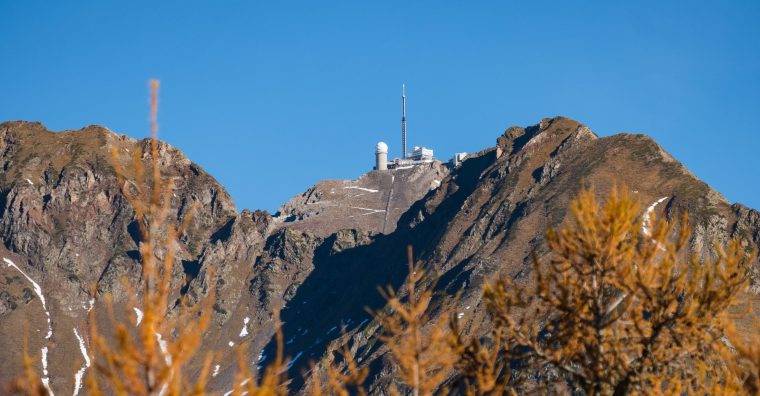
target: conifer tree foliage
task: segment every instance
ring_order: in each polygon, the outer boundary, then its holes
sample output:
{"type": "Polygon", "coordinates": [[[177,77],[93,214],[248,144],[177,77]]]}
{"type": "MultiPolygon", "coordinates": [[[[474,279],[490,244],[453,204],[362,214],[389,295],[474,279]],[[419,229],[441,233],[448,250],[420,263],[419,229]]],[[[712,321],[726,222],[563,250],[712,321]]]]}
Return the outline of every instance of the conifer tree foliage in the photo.
{"type": "MultiPolygon", "coordinates": [[[[203,394],[213,353],[206,353],[201,371],[191,379],[184,367],[199,349],[202,337],[209,324],[211,298],[191,307],[179,304],[179,311],[170,312],[171,280],[179,238],[191,220],[191,210],[179,225],[169,217],[170,201],[173,191],[171,180],[163,179],[160,169],[157,136],[158,80],[151,80],[151,115],[150,168],[143,166],[141,149],[134,150],[131,167],[127,168],[114,164],[123,194],[133,208],[142,239],[140,246],[141,280],[140,289],[130,293],[123,314],[116,316],[109,295],[105,296],[110,325],[105,334],[96,326],[98,310],[91,310],[89,319],[90,357],[95,369],[86,376],[87,393],[94,395],[108,394],[127,395],[159,395],[203,394]],[[124,319],[133,317],[132,311],[141,312],[136,323],[124,319]],[[132,176],[129,181],[126,177],[128,173],[132,176]]],[[[130,290],[134,287],[125,282],[125,286],[130,290]]],[[[116,159],[118,154],[114,152],[112,156],[116,159]]]]}
{"type": "Polygon", "coordinates": [[[355,395],[360,396],[366,396],[367,392],[364,385],[369,373],[369,368],[366,366],[361,366],[348,346],[348,338],[344,332],[337,343],[342,343],[342,347],[329,349],[326,355],[318,365],[322,368],[323,374],[318,373],[318,366],[313,363],[308,378],[311,382],[307,386],[307,394],[314,396],[332,395],[343,396],[355,395]]]}
{"type": "MultiPolygon", "coordinates": [[[[171,295],[171,281],[179,239],[192,219],[188,214],[179,225],[168,216],[173,188],[171,181],[163,179],[160,169],[157,134],[158,81],[151,80],[151,109],[150,176],[147,177],[140,150],[135,150],[131,168],[126,169],[115,166],[124,195],[133,207],[142,238],[140,245],[141,270],[141,293],[131,293],[120,321],[114,314],[112,304],[107,300],[112,336],[102,336],[93,317],[97,311],[92,309],[90,319],[91,359],[96,370],[88,373],[85,384],[89,395],[103,394],[159,396],[184,395],[205,395],[214,353],[210,351],[204,354],[200,371],[189,372],[189,362],[200,350],[203,336],[208,328],[215,295],[212,282],[208,295],[195,305],[189,305],[181,298],[172,310],[171,295]],[[137,326],[124,321],[135,308],[142,311],[142,317],[137,326]],[[133,180],[125,180],[126,173],[131,173],[133,180]]],[[[237,349],[239,365],[229,395],[284,395],[286,378],[282,352],[282,337],[279,320],[275,319],[277,354],[274,360],[259,376],[252,372],[244,357],[246,348],[245,344],[237,349]]]]}
{"type": "Polygon", "coordinates": [[[546,259],[534,258],[533,280],[520,285],[503,276],[484,288],[484,302],[494,324],[492,339],[499,356],[520,369],[521,376],[501,370],[489,376],[482,373],[493,353],[483,352],[478,339],[468,346],[471,352],[463,355],[464,364],[471,368],[462,373],[482,393],[521,386],[526,376],[533,374],[551,374],[556,378],[539,378],[539,385],[550,392],[565,391],[581,392],[587,395],[643,393],[732,393],[739,390],[739,377],[731,370],[727,360],[732,356],[726,336],[730,323],[728,308],[739,300],[747,288],[746,265],[752,258],[736,239],[726,247],[715,246],[713,258],[703,261],[686,252],[690,235],[686,216],[676,225],[663,219],[649,219],[650,213],[642,215],[637,202],[620,189],[614,189],[604,205],[598,203],[592,191],[584,190],[570,206],[571,220],[558,229],[547,230],[546,239],[550,253],[546,259]]]}
{"type": "MultiPolygon", "coordinates": [[[[426,273],[413,259],[412,248],[410,244],[407,248],[409,274],[406,283],[406,297],[402,297],[391,288],[381,291],[387,302],[388,314],[378,313],[374,316],[382,326],[384,334],[379,338],[388,349],[398,377],[406,387],[404,390],[415,396],[428,396],[441,389],[444,382],[449,376],[459,357],[451,340],[453,334],[447,325],[446,316],[429,324],[434,281],[426,278],[426,273]]],[[[443,301],[441,310],[451,312],[451,301],[443,301]]],[[[392,389],[390,394],[399,394],[398,390],[392,389]]]]}
{"type": "Polygon", "coordinates": [[[735,347],[731,349],[731,368],[740,382],[742,392],[747,394],[754,395],[760,394],[760,334],[754,332],[748,336],[737,333],[736,328],[731,328],[729,331],[731,343],[735,347]]]}

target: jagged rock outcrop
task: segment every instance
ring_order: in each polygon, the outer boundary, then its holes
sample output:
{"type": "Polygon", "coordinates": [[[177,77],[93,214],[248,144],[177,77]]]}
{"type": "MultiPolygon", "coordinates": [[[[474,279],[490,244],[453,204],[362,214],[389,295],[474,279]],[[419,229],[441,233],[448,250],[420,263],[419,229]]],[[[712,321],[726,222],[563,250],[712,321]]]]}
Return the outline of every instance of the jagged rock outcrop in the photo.
{"type": "MultiPolygon", "coordinates": [[[[230,345],[249,340],[249,361],[264,365],[274,352],[273,313],[280,314],[294,392],[304,385],[299,372],[325,356],[343,330],[355,355],[370,368],[371,392],[383,394],[391,371],[385,350],[375,339],[381,329],[366,311],[384,308],[377,286],[401,287],[406,274],[405,245],[414,245],[416,259],[441,276],[436,287],[441,294],[462,294],[456,308],[468,334],[488,332],[489,322],[480,303],[482,285],[498,274],[506,274],[518,282],[526,281],[532,269],[530,253],[544,254],[543,231],[566,220],[568,202],[585,186],[594,186],[600,197],[614,186],[626,186],[638,197],[642,209],[674,219],[687,210],[696,231],[690,245],[694,251],[707,256],[712,242],[744,237],[748,249],[760,247],[760,212],[731,203],[693,175],[645,135],[622,134],[599,138],[581,123],[557,116],[528,127],[511,127],[495,140],[497,145],[472,155],[451,173],[439,164],[385,172],[371,172],[353,181],[323,181],[285,204],[276,218],[263,211],[237,213],[223,188],[169,145],[162,145],[161,162],[166,176],[175,179],[178,189],[172,201],[172,216],[179,221],[194,202],[199,204],[199,216],[183,239],[176,277],[177,294],[196,302],[214,289],[213,325],[204,338],[204,349],[220,351],[219,374],[211,379],[212,391],[229,391],[236,363],[230,345]]],[[[52,387],[68,391],[74,371],[62,364],[64,357],[78,353],[71,329],[79,328],[90,297],[88,284],[97,283],[99,292],[119,292],[117,279],[126,274],[135,279],[140,275],[134,258],[139,236],[134,234],[133,212],[118,188],[112,163],[127,163],[130,151],[145,143],[114,135],[101,127],[58,133],[47,132],[39,123],[0,123],[0,167],[0,237],[4,242],[0,255],[13,261],[42,287],[48,302],[54,336],[49,341],[32,332],[31,346],[50,345],[52,387]],[[109,154],[114,147],[119,154],[115,160],[109,154]]],[[[44,332],[45,314],[33,286],[18,270],[0,264],[0,344],[3,351],[0,380],[18,372],[20,338],[15,324],[25,319],[44,332]]],[[[750,264],[756,275],[759,263],[750,264]]]]}
{"type": "MultiPolygon", "coordinates": [[[[112,293],[118,302],[126,297],[120,279],[124,276],[135,282],[139,279],[138,245],[141,240],[131,204],[122,194],[116,174],[116,168],[130,171],[134,153],[148,153],[149,140],[138,141],[97,126],[90,126],[77,131],[49,132],[40,123],[9,122],[0,124],[0,235],[4,248],[16,255],[15,264],[39,284],[47,300],[47,307],[53,322],[53,336],[45,341],[49,346],[49,372],[71,371],[69,356],[78,356],[78,343],[71,329],[83,329],[87,311],[101,293],[112,293]]],[[[193,221],[180,240],[178,260],[196,261],[212,232],[236,215],[236,209],[225,189],[175,148],[161,142],[158,152],[163,177],[175,185],[168,217],[180,223],[191,207],[197,208],[193,214],[193,221]]],[[[19,333],[29,315],[7,315],[0,328],[0,349],[18,351],[17,338],[9,333],[19,333]]],[[[3,379],[18,372],[18,359],[3,358],[0,367],[3,379]]],[[[67,374],[51,378],[51,387],[71,390],[72,377],[67,374]]],[[[13,279],[21,273],[2,262],[2,274],[13,279]]],[[[173,284],[183,284],[182,267],[177,265],[173,284]]],[[[31,328],[33,332],[42,324],[32,321],[31,328]]],[[[31,289],[30,283],[22,275],[21,282],[31,289]]],[[[147,164],[147,154],[140,159],[147,164]]],[[[34,345],[40,340],[29,340],[34,345]]]]}
{"type": "MultiPolygon", "coordinates": [[[[748,248],[760,246],[760,213],[756,210],[748,208],[741,204],[737,203],[731,206],[736,220],[730,223],[731,232],[729,237],[742,239],[748,248]]],[[[760,295],[760,266],[750,266],[750,290],[755,294],[760,295]]]]}

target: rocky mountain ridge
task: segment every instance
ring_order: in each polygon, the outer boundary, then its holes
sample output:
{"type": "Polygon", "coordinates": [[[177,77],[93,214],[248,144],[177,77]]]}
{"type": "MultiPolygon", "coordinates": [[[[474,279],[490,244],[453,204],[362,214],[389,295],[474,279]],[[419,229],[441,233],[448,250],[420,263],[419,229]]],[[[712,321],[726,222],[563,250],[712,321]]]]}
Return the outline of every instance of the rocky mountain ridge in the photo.
{"type": "MultiPolygon", "coordinates": [[[[237,211],[223,187],[173,147],[160,144],[161,170],[178,185],[171,203],[172,217],[181,220],[193,204],[199,210],[183,240],[173,280],[176,291],[196,300],[215,285],[214,324],[204,339],[204,348],[222,352],[211,389],[229,391],[235,364],[229,344],[250,340],[249,358],[252,364],[265,364],[274,351],[272,313],[280,312],[294,392],[302,385],[299,372],[324,356],[343,331],[353,353],[371,368],[370,382],[373,393],[384,393],[390,369],[384,358],[385,350],[372,340],[380,330],[365,308],[380,309],[385,302],[377,292],[378,285],[400,286],[406,274],[404,246],[413,244],[417,259],[439,275],[438,291],[444,294],[462,293],[457,308],[469,334],[486,332],[489,324],[480,304],[480,286],[496,274],[506,274],[519,281],[531,272],[530,251],[544,252],[543,231],[565,220],[567,204],[583,186],[593,185],[601,195],[615,185],[627,185],[645,208],[671,218],[688,209],[696,231],[691,243],[693,250],[708,255],[711,240],[725,241],[734,236],[744,237],[750,249],[760,247],[760,213],[739,204],[730,204],[644,135],[621,134],[600,138],[577,121],[556,116],[529,127],[511,127],[496,139],[496,145],[473,155],[449,173],[437,163],[427,168],[369,173],[354,181],[323,181],[285,204],[276,218],[262,211],[237,211]]],[[[0,255],[15,264],[0,263],[0,347],[4,350],[0,365],[0,382],[20,372],[21,322],[30,322],[30,348],[47,348],[47,368],[51,388],[58,392],[72,392],[79,367],[71,367],[70,356],[79,356],[80,346],[87,345],[85,314],[104,293],[124,293],[116,280],[125,275],[133,281],[140,277],[136,253],[139,238],[134,227],[133,210],[121,194],[113,166],[127,166],[135,150],[146,147],[147,140],[137,141],[94,126],[80,130],[54,133],[35,123],[12,122],[0,124],[0,228],[0,255]],[[53,334],[45,339],[47,312],[53,334]],[[46,306],[36,303],[44,297],[46,306]]]]}

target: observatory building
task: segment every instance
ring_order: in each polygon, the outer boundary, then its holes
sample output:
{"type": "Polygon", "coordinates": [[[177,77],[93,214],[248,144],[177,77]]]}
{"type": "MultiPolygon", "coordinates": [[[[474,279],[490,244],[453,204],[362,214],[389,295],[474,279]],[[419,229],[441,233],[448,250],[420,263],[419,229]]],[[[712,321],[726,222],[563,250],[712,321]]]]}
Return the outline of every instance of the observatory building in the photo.
{"type": "Polygon", "coordinates": [[[407,158],[416,161],[431,161],[434,159],[433,154],[433,150],[424,147],[414,146],[413,151],[407,154],[407,158]]]}
{"type": "Polygon", "coordinates": [[[407,142],[406,119],[406,104],[405,85],[402,85],[402,99],[401,135],[401,157],[394,158],[392,161],[388,162],[388,147],[386,143],[382,142],[377,143],[375,154],[376,156],[376,170],[399,169],[406,169],[416,165],[432,163],[435,159],[433,154],[433,150],[422,146],[414,146],[411,152],[406,151],[407,142]]]}
{"type": "Polygon", "coordinates": [[[376,158],[376,164],[375,169],[380,171],[387,170],[387,161],[388,147],[386,143],[382,142],[378,142],[376,146],[376,152],[375,150],[376,158]]]}
{"type": "Polygon", "coordinates": [[[468,154],[465,152],[461,152],[459,153],[455,153],[453,157],[449,160],[449,167],[451,168],[455,168],[461,165],[461,164],[466,158],[468,154]]]}

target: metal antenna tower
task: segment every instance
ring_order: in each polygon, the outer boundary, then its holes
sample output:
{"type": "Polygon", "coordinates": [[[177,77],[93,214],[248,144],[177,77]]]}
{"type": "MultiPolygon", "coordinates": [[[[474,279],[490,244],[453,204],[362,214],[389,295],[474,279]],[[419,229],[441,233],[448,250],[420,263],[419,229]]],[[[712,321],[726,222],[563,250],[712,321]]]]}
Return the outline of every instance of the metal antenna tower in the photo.
{"type": "Polygon", "coordinates": [[[402,154],[401,158],[405,160],[407,156],[406,145],[406,128],[405,105],[405,86],[406,85],[402,84],[402,116],[401,120],[402,142],[402,154]]]}

